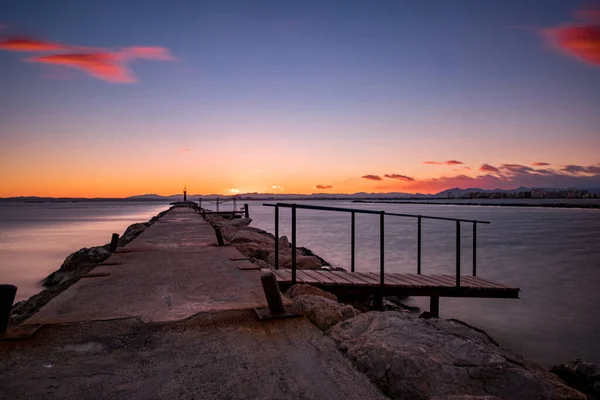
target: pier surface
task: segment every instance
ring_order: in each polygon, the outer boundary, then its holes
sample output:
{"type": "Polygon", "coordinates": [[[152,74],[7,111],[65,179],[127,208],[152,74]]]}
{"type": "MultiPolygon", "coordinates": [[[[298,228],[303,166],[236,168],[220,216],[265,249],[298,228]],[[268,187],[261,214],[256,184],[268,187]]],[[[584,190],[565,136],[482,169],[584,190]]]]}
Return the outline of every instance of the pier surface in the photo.
{"type": "Polygon", "coordinates": [[[260,271],[238,269],[245,263],[244,256],[232,247],[218,247],[213,229],[191,209],[175,207],[119,252],[95,269],[89,278],[82,279],[55,298],[23,324],[24,328],[42,325],[42,329],[27,339],[0,341],[0,398],[37,399],[41,398],[122,399],[178,398],[183,399],[289,399],[371,399],[386,398],[337,349],[334,343],[303,317],[260,322],[251,309],[266,306],[260,280],[260,271]]]}

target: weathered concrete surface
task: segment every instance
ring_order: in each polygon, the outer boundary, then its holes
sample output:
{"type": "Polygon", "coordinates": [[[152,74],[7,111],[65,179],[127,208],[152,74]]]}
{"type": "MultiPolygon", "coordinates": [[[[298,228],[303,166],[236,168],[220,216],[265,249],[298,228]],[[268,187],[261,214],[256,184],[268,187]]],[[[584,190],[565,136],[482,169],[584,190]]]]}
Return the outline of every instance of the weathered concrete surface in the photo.
{"type": "Polygon", "coordinates": [[[259,321],[251,307],[266,306],[260,280],[260,271],[242,271],[237,268],[248,261],[232,261],[243,256],[234,247],[216,247],[214,230],[187,207],[170,211],[125,247],[131,251],[114,255],[108,262],[118,259],[120,264],[97,267],[93,272],[109,272],[109,276],[82,279],[55,298],[24,324],[45,324],[38,332],[29,339],[0,342],[0,399],[313,399],[385,399],[379,390],[337,350],[335,343],[304,318],[259,321]]]}
{"type": "Polygon", "coordinates": [[[31,339],[24,341],[0,342],[0,399],[281,399],[328,399],[357,400],[386,398],[336,348],[335,344],[303,318],[259,322],[251,311],[231,311],[200,315],[182,322],[163,324],[145,324],[136,319],[82,323],[44,328],[31,339]]]}
{"type": "Polygon", "coordinates": [[[108,276],[82,279],[50,302],[25,323],[30,324],[43,324],[112,319],[127,317],[139,317],[145,321],[173,321],[189,317],[200,312],[222,311],[266,306],[260,279],[260,270],[241,271],[237,268],[248,261],[233,261],[229,259],[245,257],[232,246],[222,247],[215,246],[216,238],[213,228],[189,208],[177,208],[170,211],[125,247],[129,252],[115,254],[106,263],[118,259],[120,264],[100,266],[92,271],[96,273],[109,272],[108,276]]]}

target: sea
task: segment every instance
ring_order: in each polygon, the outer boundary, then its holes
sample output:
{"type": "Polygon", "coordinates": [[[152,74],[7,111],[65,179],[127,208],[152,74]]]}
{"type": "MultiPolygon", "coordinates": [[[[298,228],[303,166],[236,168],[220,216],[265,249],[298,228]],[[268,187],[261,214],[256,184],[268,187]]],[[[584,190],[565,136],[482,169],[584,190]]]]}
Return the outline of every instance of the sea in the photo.
{"type": "MultiPolygon", "coordinates": [[[[355,203],[331,200],[327,201],[299,201],[295,203],[384,211],[398,213],[490,221],[490,225],[477,225],[477,275],[521,290],[519,299],[470,299],[440,298],[440,317],[459,319],[484,330],[501,344],[547,367],[579,357],[600,364],[600,224],[600,209],[423,204],[355,203]]],[[[0,202],[0,282],[18,285],[17,300],[23,300],[42,290],[39,281],[58,268],[68,254],[79,249],[108,243],[113,232],[121,233],[132,223],[145,221],[170,206],[165,202],[100,202],[44,203],[0,202]]],[[[297,210],[297,242],[322,257],[335,267],[350,268],[351,250],[350,215],[345,213],[309,210],[297,210]]],[[[422,224],[422,273],[454,274],[456,266],[456,223],[449,221],[423,219],[422,224]]],[[[387,216],[385,222],[385,271],[417,273],[417,221],[413,218],[387,216]]],[[[379,272],[379,215],[356,214],[356,271],[379,272]]],[[[248,201],[252,226],[274,232],[274,208],[262,205],[268,201],[248,201]]],[[[464,275],[472,272],[472,225],[464,222],[461,226],[461,270],[464,275]]],[[[280,235],[291,236],[291,209],[280,209],[280,235]]],[[[404,301],[409,305],[428,310],[428,298],[411,297],[404,301]]],[[[202,207],[215,209],[215,205],[206,200],[202,207]]],[[[232,203],[220,204],[220,210],[229,210],[232,203]]]]}

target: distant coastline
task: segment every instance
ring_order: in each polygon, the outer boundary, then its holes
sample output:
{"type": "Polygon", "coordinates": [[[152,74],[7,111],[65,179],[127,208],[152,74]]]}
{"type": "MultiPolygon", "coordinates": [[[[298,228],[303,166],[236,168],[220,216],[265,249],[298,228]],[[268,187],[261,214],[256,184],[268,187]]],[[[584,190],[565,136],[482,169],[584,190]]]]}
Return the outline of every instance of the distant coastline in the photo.
{"type": "Polygon", "coordinates": [[[444,205],[469,206],[484,206],[507,207],[533,207],[556,208],[566,208],[589,209],[600,209],[600,203],[595,204],[556,203],[542,203],[533,201],[529,203],[508,203],[504,202],[500,203],[488,202],[470,202],[438,201],[425,200],[421,201],[383,200],[353,200],[352,203],[371,203],[378,204],[376,203],[397,204],[411,204],[444,205]]]}

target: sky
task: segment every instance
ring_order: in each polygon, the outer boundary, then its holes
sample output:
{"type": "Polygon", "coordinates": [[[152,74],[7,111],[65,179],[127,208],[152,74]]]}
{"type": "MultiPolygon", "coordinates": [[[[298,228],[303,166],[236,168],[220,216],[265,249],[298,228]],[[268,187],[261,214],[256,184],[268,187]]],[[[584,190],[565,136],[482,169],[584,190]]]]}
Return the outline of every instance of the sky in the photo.
{"type": "Polygon", "coordinates": [[[0,196],[122,197],[147,193],[172,194],[187,186],[188,192],[201,194],[270,193],[438,192],[449,188],[600,187],[600,4],[596,1],[521,0],[337,1],[226,1],[128,1],[32,0],[0,4],[0,196]]]}

